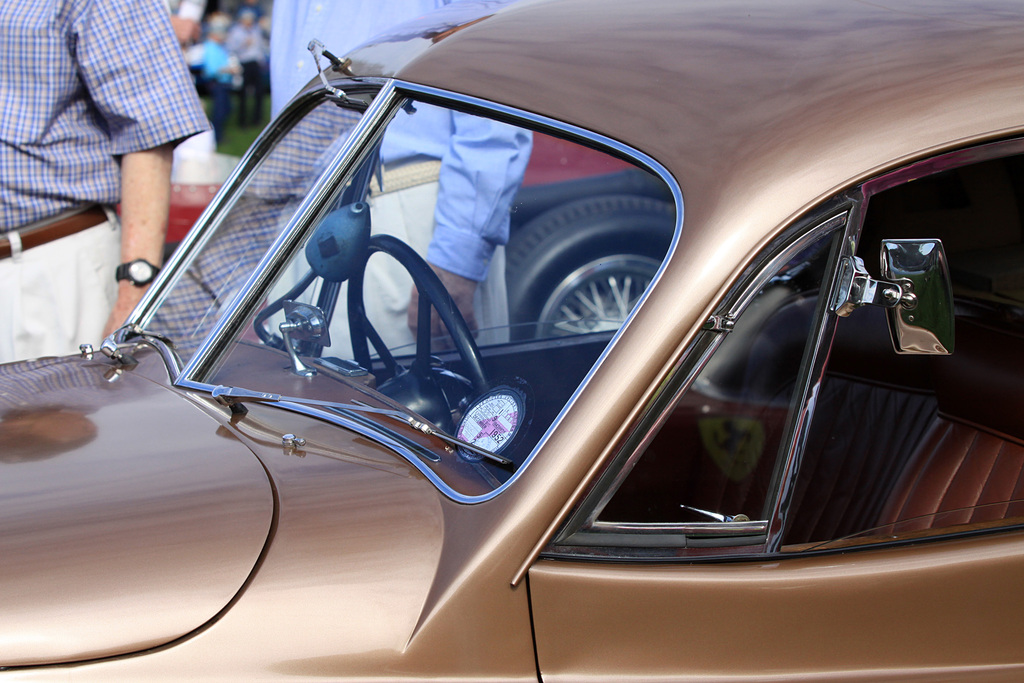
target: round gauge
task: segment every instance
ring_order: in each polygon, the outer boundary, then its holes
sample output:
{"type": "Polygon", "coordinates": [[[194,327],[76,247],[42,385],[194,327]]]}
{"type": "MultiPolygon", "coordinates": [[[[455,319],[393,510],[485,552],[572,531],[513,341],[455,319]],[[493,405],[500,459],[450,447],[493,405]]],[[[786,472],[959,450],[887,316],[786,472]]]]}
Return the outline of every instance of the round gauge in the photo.
{"type": "MultiPolygon", "coordinates": [[[[520,390],[507,386],[499,386],[484,394],[467,408],[456,432],[457,438],[497,454],[510,445],[524,424],[526,402],[524,393],[520,390]]],[[[480,460],[482,456],[475,454],[467,449],[462,449],[461,454],[469,460],[480,460]]]]}

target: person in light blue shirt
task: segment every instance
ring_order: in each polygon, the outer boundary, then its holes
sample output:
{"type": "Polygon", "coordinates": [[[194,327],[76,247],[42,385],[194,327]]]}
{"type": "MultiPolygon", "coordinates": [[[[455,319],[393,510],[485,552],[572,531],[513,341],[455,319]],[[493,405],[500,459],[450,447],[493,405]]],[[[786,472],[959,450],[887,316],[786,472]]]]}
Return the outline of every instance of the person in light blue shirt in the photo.
{"type": "MultiPolygon", "coordinates": [[[[489,327],[507,324],[507,303],[505,299],[503,248],[508,239],[510,207],[528,162],[532,140],[528,131],[490,120],[419,103],[413,115],[402,111],[389,127],[382,146],[385,182],[382,195],[372,201],[382,204],[387,201],[389,171],[427,161],[441,162],[435,177],[436,189],[428,203],[416,202],[433,218],[422,225],[412,223],[413,210],[406,210],[404,235],[410,243],[428,243],[424,255],[442,280],[471,326],[489,327]]],[[[318,71],[307,46],[314,37],[333,53],[340,56],[396,26],[442,8],[459,4],[446,0],[388,0],[371,4],[352,0],[276,0],[271,33],[271,100],[275,115],[318,71]]],[[[395,317],[414,324],[415,300],[411,291],[382,305],[395,317]]],[[[408,330],[400,333],[397,321],[391,341],[411,340],[408,330]]],[[[367,293],[387,288],[385,282],[380,287],[366,286],[367,293]]]]}
{"type": "Polygon", "coordinates": [[[215,20],[210,22],[207,32],[207,38],[203,45],[203,59],[202,74],[212,101],[211,122],[213,126],[217,144],[224,144],[226,125],[231,109],[230,99],[232,90],[232,82],[237,69],[226,46],[227,25],[220,21],[215,20]]]}

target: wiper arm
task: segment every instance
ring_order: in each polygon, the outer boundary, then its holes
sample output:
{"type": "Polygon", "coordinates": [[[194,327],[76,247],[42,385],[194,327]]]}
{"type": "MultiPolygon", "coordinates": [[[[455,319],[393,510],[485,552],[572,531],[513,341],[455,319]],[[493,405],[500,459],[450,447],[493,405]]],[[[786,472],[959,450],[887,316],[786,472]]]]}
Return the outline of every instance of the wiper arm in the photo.
{"type": "Polygon", "coordinates": [[[254,391],[241,388],[219,385],[212,390],[212,396],[220,400],[230,402],[250,401],[255,402],[292,402],[297,404],[321,406],[341,411],[360,412],[387,416],[405,423],[414,429],[426,435],[435,437],[451,445],[471,451],[504,467],[514,466],[513,461],[502,456],[446,433],[435,426],[419,419],[408,413],[394,409],[373,407],[360,402],[341,403],[324,400],[284,396],[278,394],[254,391]]]}

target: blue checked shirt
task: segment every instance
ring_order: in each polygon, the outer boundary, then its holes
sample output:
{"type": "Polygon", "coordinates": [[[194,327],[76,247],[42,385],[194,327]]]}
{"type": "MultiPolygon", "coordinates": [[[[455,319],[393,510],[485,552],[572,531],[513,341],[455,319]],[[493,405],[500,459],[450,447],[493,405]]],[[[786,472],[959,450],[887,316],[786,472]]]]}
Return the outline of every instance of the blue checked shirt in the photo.
{"type": "Polygon", "coordinates": [[[169,21],[168,9],[162,0],[0,0],[0,233],[84,204],[116,204],[120,199],[120,156],[181,140],[209,127],[169,21]]]}

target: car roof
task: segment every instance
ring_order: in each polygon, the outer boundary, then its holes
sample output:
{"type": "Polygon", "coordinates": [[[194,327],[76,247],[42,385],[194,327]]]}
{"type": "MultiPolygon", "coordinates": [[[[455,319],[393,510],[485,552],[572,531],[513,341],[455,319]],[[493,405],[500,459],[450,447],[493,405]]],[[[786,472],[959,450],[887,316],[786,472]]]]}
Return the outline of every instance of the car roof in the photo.
{"type": "Polygon", "coordinates": [[[1024,8],[1016,1],[885,3],[848,0],[804,1],[726,0],[712,3],[675,0],[526,0],[500,8],[492,15],[422,43],[422,47],[407,63],[386,65],[401,79],[488,99],[589,128],[645,152],[666,166],[682,185],[688,220],[698,219],[717,202],[743,195],[763,209],[776,206],[775,220],[862,178],[931,150],[1019,130],[1024,122],[1024,50],[1024,8]]]}
{"type": "Polygon", "coordinates": [[[441,31],[406,41],[383,59],[379,47],[352,54],[355,68],[489,100],[587,128],[644,152],[667,168],[681,188],[686,213],[682,235],[668,269],[697,267],[704,279],[719,278],[725,284],[767,241],[812,206],[864,179],[930,153],[1021,131],[1024,124],[1024,7],[1016,0],[942,0],[901,3],[848,0],[721,0],[714,2],[672,0],[525,0],[512,4],[474,3],[485,18],[468,18],[459,30],[442,23],[441,31]]]}

